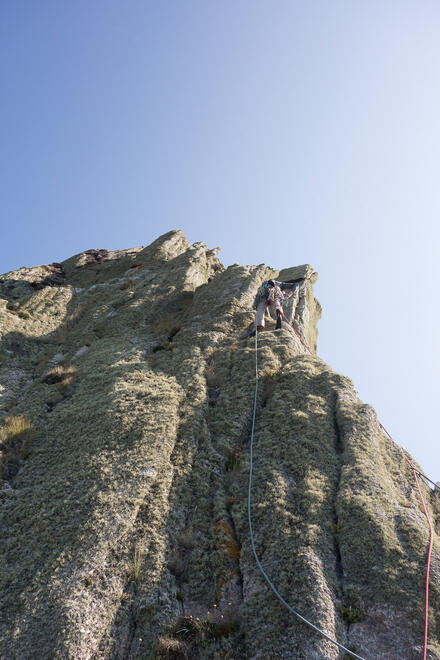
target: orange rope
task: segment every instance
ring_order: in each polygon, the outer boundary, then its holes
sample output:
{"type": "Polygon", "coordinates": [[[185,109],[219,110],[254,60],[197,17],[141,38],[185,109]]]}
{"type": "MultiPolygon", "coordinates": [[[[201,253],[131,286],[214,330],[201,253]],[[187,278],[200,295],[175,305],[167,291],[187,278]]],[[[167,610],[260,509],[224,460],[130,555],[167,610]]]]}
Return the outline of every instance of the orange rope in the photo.
{"type": "MultiPolygon", "coordinates": [[[[416,469],[405,455],[405,458],[413,473],[428,524],[430,532],[429,548],[428,553],[426,573],[425,598],[425,617],[424,640],[423,660],[426,660],[427,648],[428,628],[429,606],[429,581],[431,557],[433,542],[433,528],[426,506],[417,475],[416,469]]],[[[312,351],[303,339],[300,334],[288,320],[282,311],[281,314],[286,323],[290,326],[308,352],[313,355],[312,351]]],[[[393,440],[391,436],[382,424],[379,422],[380,426],[389,438],[391,440],[393,440]]]]}
{"type": "Polygon", "coordinates": [[[303,339],[298,331],[294,328],[293,323],[290,323],[284,313],[285,312],[281,312],[282,317],[287,324],[288,324],[297,336],[299,339],[301,343],[312,356],[314,354],[313,353],[307,344],[303,339]]]}
{"type": "MultiPolygon", "coordinates": [[[[424,498],[422,493],[417,475],[416,469],[405,455],[405,459],[412,470],[417,486],[424,511],[430,530],[430,537],[427,563],[425,593],[425,617],[424,640],[423,660],[426,660],[427,648],[428,627],[429,599],[429,580],[431,557],[433,541],[433,527],[426,507],[424,498]]],[[[392,440],[391,436],[382,424],[379,422],[381,427],[388,437],[392,440]]]]}

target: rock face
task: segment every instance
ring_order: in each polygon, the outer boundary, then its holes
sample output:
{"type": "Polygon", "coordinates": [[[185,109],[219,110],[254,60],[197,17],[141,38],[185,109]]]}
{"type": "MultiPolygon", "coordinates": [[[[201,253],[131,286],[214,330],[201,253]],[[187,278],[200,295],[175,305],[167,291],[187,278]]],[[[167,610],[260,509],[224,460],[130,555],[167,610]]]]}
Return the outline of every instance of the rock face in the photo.
{"type": "MultiPolygon", "coordinates": [[[[331,636],[367,660],[417,659],[422,657],[425,568],[429,534],[404,450],[384,436],[373,409],[359,400],[349,379],[334,372],[316,354],[316,326],[321,310],[312,293],[316,275],[309,265],[278,272],[264,266],[224,266],[202,243],[190,245],[179,231],[172,231],[145,248],[118,251],[90,250],[61,264],[18,270],[0,277],[0,327],[1,511],[0,657],[5,660],[202,658],[238,660],[333,660],[344,657],[335,646],[297,620],[275,599],[258,570],[250,548],[247,506],[250,431],[255,381],[255,347],[245,332],[253,320],[252,301],[258,286],[267,278],[301,279],[287,309],[297,330],[314,352],[311,356],[288,326],[274,332],[273,320],[259,336],[259,377],[253,470],[252,511],[256,548],[264,568],[289,604],[331,636]]],[[[435,534],[430,595],[429,659],[440,658],[440,539],[435,534]]],[[[440,522],[439,494],[421,486],[438,533],[440,522]]]]}

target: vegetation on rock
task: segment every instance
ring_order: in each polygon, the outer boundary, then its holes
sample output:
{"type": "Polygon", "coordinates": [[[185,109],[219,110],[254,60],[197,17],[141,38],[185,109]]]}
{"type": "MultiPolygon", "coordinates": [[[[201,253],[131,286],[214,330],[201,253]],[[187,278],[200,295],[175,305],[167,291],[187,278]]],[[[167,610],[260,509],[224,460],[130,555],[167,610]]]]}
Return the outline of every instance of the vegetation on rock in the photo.
{"type": "MultiPolygon", "coordinates": [[[[301,279],[293,306],[285,310],[314,353],[310,356],[287,325],[276,332],[272,320],[259,336],[260,389],[258,393],[252,512],[257,550],[263,565],[286,600],[315,624],[364,657],[385,660],[418,658],[423,632],[423,590],[428,531],[403,450],[384,436],[373,409],[358,400],[350,380],[336,373],[316,355],[316,324],[322,310],[312,294],[316,275],[309,265],[278,272],[263,265],[222,267],[214,251],[199,243],[190,245],[180,232],[172,231],[145,248],[118,251],[90,250],[59,264],[20,269],[0,277],[0,369],[1,515],[0,624],[0,657],[10,660],[53,659],[108,660],[157,658],[335,660],[341,656],[335,647],[292,617],[272,595],[257,568],[251,552],[247,516],[248,451],[255,379],[255,349],[246,332],[253,320],[252,303],[257,287],[267,278],[301,279]]],[[[439,495],[422,487],[436,527],[431,585],[430,658],[440,658],[440,588],[439,495]]]]}

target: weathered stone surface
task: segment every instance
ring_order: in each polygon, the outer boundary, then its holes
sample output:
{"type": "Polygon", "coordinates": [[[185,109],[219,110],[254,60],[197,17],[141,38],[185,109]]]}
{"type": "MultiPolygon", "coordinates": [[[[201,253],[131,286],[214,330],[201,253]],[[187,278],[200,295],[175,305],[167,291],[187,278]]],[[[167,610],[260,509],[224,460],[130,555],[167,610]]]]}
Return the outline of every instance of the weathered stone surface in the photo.
{"type": "MultiPolygon", "coordinates": [[[[258,571],[251,552],[247,516],[249,441],[255,379],[254,340],[242,337],[253,320],[252,304],[255,292],[265,278],[302,279],[286,311],[315,354],[310,355],[288,327],[275,332],[272,320],[259,336],[259,388],[255,442],[252,513],[257,551],[273,582],[293,608],[368,660],[421,659],[424,583],[428,530],[403,450],[383,435],[373,409],[358,400],[350,380],[336,373],[316,355],[316,324],[322,311],[312,292],[316,274],[309,265],[276,271],[265,266],[222,266],[214,251],[199,243],[190,246],[181,232],[172,231],[145,248],[117,251],[91,250],[56,265],[18,270],[0,277],[0,418],[25,416],[34,428],[28,456],[20,458],[15,476],[1,485],[0,657],[8,660],[194,658],[242,660],[335,660],[342,657],[335,647],[299,622],[275,599],[258,571]]],[[[430,658],[440,658],[440,542],[435,536],[431,585],[430,658]]],[[[422,488],[437,530],[440,523],[439,495],[422,488]]]]}

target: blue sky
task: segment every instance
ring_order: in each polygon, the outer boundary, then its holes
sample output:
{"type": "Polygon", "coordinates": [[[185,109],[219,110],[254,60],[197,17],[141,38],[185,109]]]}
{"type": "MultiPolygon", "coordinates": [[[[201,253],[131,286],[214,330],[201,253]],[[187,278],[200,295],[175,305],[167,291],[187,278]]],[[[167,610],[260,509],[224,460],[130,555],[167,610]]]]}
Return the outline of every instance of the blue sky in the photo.
{"type": "Polygon", "coordinates": [[[0,271],[63,259],[88,248],[119,248],[144,245],[171,228],[182,228],[188,239],[220,247],[224,265],[266,263],[277,268],[309,262],[321,275],[315,291],[325,310],[320,324],[319,353],[332,367],[352,378],[362,399],[373,405],[394,439],[410,450],[434,480],[440,479],[440,458],[437,446],[437,393],[440,370],[438,326],[440,188],[438,182],[440,147],[440,7],[437,2],[372,1],[297,2],[293,0],[77,1],[2,1],[0,8],[0,32],[2,240],[0,246],[0,271]]]}

